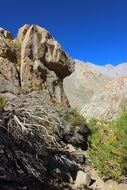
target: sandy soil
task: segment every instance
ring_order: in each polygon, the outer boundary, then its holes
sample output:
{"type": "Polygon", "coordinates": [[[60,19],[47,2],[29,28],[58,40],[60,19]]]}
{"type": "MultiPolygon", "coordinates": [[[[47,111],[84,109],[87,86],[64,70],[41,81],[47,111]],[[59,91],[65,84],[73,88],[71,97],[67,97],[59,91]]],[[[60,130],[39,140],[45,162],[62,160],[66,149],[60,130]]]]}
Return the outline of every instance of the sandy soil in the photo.
{"type": "MultiPolygon", "coordinates": [[[[103,178],[100,178],[97,170],[93,167],[91,163],[87,164],[85,167],[85,171],[89,173],[90,173],[92,179],[96,180],[90,187],[94,189],[92,190],[127,190],[127,184],[119,184],[116,182],[111,180],[107,180],[105,183],[102,179],[103,178]]],[[[86,152],[85,155],[87,154],[86,152]]]]}

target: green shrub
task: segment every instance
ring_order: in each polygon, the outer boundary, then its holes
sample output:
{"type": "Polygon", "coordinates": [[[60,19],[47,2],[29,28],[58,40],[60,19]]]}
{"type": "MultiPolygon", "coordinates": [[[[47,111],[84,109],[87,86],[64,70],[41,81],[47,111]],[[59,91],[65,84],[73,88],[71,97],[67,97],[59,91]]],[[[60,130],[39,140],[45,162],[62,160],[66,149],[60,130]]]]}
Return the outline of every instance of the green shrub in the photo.
{"type": "Polygon", "coordinates": [[[0,109],[2,109],[6,106],[7,102],[6,98],[0,95],[0,109]]]}
{"type": "Polygon", "coordinates": [[[91,125],[91,122],[89,125],[93,133],[90,137],[89,140],[90,147],[89,150],[89,154],[93,163],[98,169],[101,175],[106,179],[111,178],[120,182],[120,181],[124,180],[125,177],[127,177],[127,109],[124,109],[123,112],[119,118],[115,121],[110,122],[102,121],[96,121],[94,124],[96,125],[91,125]]]}
{"type": "Polygon", "coordinates": [[[21,60],[21,45],[18,41],[18,40],[14,42],[9,44],[9,46],[10,46],[12,51],[15,53],[16,57],[17,64],[21,65],[20,64],[21,60]]]}
{"type": "Polygon", "coordinates": [[[84,117],[81,115],[79,113],[76,109],[69,109],[69,110],[65,112],[64,116],[64,120],[68,122],[73,126],[84,125],[86,125],[86,121],[84,117]]]}

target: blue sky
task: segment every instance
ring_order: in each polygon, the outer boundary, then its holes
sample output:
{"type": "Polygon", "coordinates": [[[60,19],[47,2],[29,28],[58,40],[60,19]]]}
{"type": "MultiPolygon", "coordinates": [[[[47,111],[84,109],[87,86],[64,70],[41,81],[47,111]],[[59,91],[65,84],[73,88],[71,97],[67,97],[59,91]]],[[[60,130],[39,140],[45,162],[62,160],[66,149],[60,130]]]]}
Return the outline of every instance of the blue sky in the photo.
{"type": "Polygon", "coordinates": [[[71,57],[82,60],[91,62],[102,65],[108,63],[112,64],[116,64],[127,61],[127,0],[9,0],[5,0],[0,2],[0,26],[11,31],[15,35],[16,35],[18,28],[26,23],[30,24],[34,23],[39,25],[48,29],[53,36],[60,42],[62,46],[71,57]]]}

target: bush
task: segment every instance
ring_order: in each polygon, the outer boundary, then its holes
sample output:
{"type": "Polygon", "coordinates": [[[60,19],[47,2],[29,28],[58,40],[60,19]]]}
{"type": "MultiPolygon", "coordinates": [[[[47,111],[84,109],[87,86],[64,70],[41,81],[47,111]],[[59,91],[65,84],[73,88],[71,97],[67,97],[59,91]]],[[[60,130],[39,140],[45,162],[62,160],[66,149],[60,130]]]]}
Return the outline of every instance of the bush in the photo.
{"type": "Polygon", "coordinates": [[[12,51],[15,53],[16,57],[16,61],[18,65],[20,65],[21,59],[21,44],[17,41],[19,40],[16,41],[9,44],[9,45],[12,51]]]}
{"type": "Polygon", "coordinates": [[[64,114],[63,123],[65,127],[64,126],[64,130],[63,141],[68,144],[72,144],[74,146],[79,148],[79,147],[83,149],[83,150],[87,150],[88,146],[88,137],[90,133],[90,131],[88,127],[87,123],[84,117],[80,115],[80,113],[75,109],[68,109],[64,114]]]}
{"type": "Polygon", "coordinates": [[[69,110],[65,112],[64,116],[64,120],[68,122],[73,126],[86,125],[86,121],[84,117],[81,115],[79,113],[76,109],[69,109],[69,110]]]}
{"type": "Polygon", "coordinates": [[[6,106],[7,102],[6,98],[1,95],[0,96],[0,109],[2,109],[6,106]]]}
{"type": "Polygon", "coordinates": [[[89,150],[89,154],[93,163],[98,169],[101,175],[106,179],[111,178],[120,182],[126,178],[127,176],[127,109],[124,109],[123,112],[119,118],[115,121],[110,122],[102,121],[98,122],[97,120],[94,124],[96,125],[90,125],[90,129],[91,128],[93,133],[91,137],[90,135],[89,142],[90,146],[89,150]]]}

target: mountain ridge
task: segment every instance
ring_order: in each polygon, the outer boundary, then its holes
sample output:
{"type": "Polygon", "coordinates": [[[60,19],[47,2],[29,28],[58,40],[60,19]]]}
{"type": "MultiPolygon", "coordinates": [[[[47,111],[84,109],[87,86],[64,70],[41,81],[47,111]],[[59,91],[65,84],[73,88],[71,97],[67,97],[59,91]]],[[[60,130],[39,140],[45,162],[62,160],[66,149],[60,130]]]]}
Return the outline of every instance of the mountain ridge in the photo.
{"type": "Polygon", "coordinates": [[[75,59],[73,59],[77,62],[80,62],[91,66],[96,69],[102,73],[107,75],[110,76],[122,75],[126,75],[127,73],[127,62],[123,62],[116,65],[109,64],[101,65],[95,64],[88,61],[87,62],[75,59]]]}

